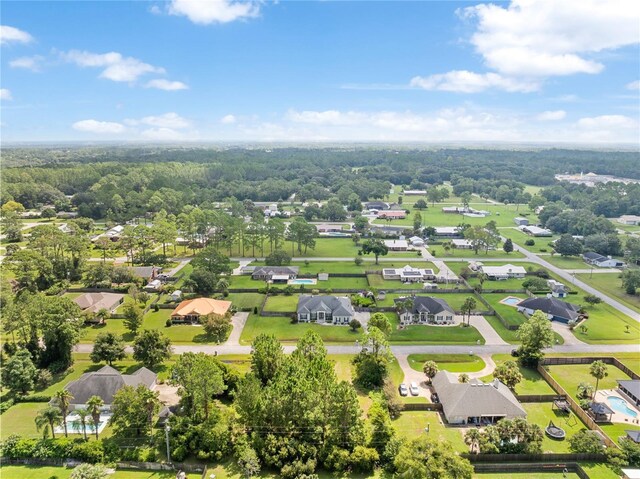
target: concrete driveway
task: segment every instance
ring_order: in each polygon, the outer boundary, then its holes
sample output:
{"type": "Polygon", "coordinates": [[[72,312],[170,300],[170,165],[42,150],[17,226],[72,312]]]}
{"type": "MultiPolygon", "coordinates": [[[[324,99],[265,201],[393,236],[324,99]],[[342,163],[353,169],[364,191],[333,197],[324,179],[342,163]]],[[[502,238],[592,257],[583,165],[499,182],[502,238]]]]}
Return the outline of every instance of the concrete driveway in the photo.
{"type": "Polygon", "coordinates": [[[368,323],[371,316],[371,312],[355,312],[354,319],[358,320],[362,326],[363,330],[367,331],[368,327],[368,323]]]}
{"type": "Polygon", "coordinates": [[[233,329],[228,339],[225,343],[225,345],[230,346],[238,346],[240,337],[249,315],[249,312],[238,312],[232,316],[232,321],[233,329]]]}
{"type": "Polygon", "coordinates": [[[551,321],[551,325],[554,331],[558,333],[564,340],[564,344],[569,345],[583,345],[587,343],[585,343],[577,338],[569,329],[567,325],[560,323],[556,321],[551,321]]]}

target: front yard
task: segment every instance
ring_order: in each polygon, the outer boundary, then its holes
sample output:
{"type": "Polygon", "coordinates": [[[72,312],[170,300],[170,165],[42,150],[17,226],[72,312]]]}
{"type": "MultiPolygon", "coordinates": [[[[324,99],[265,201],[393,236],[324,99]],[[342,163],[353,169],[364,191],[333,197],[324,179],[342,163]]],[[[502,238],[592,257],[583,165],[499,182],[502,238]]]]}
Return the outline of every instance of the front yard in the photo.
{"type": "Polygon", "coordinates": [[[485,340],[475,327],[465,327],[461,325],[453,326],[417,325],[406,326],[402,329],[398,329],[399,320],[395,313],[385,313],[390,319],[393,328],[390,338],[390,343],[401,344],[484,344],[485,340]]]}
{"type": "Polygon", "coordinates": [[[257,335],[262,333],[269,334],[274,334],[281,342],[288,343],[294,343],[309,330],[313,330],[319,334],[325,343],[355,343],[356,340],[362,340],[362,328],[356,332],[352,332],[348,326],[324,325],[309,323],[292,323],[290,318],[286,317],[261,317],[251,313],[241,335],[240,342],[242,344],[249,345],[257,335]]]}
{"type": "Polygon", "coordinates": [[[480,356],[464,354],[412,354],[408,356],[408,361],[411,368],[422,373],[425,361],[435,361],[438,365],[439,369],[457,373],[462,372],[476,372],[482,370],[486,365],[480,356]]]}

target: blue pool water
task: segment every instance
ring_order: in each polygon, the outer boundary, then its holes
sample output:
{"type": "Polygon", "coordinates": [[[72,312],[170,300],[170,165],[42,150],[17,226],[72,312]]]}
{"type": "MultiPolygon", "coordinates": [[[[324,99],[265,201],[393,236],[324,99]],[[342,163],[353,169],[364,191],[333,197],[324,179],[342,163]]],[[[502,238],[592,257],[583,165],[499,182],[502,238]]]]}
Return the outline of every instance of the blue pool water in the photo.
{"type": "Polygon", "coordinates": [[[500,301],[501,303],[513,306],[515,306],[521,302],[522,301],[520,298],[514,297],[507,297],[500,301]]]}
{"type": "Polygon", "coordinates": [[[291,280],[289,284],[316,284],[315,280],[311,279],[294,279],[296,280],[291,280]]]}
{"type": "Polygon", "coordinates": [[[633,410],[628,407],[626,401],[616,396],[610,396],[607,398],[611,407],[616,411],[627,415],[631,417],[636,418],[637,416],[637,412],[633,410]]]}

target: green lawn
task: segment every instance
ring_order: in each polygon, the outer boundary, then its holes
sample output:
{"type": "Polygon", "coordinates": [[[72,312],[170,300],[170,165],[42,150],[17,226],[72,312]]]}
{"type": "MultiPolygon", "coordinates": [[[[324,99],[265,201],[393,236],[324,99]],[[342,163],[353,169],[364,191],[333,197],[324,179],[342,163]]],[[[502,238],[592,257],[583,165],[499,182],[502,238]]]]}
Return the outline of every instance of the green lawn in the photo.
{"type": "Polygon", "coordinates": [[[580,419],[572,413],[566,414],[553,409],[553,403],[548,403],[523,403],[522,405],[527,413],[527,421],[539,425],[543,430],[548,426],[550,419],[557,426],[565,430],[566,436],[565,440],[560,441],[549,438],[545,433],[542,446],[545,453],[551,452],[554,453],[569,453],[569,438],[579,431],[587,428],[580,419]]]}
{"type": "Polygon", "coordinates": [[[627,295],[621,285],[620,275],[617,273],[596,273],[592,274],[586,273],[576,274],[577,278],[585,283],[614,298],[628,307],[640,313],[640,295],[627,295]]]}
{"type": "Polygon", "coordinates": [[[619,438],[627,436],[625,430],[640,430],[640,426],[627,423],[609,423],[607,424],[599,424],[603,430],[614,442],[619,443],[619,438]]]}
{"type": "Polygon", "coordinates": [[[42,433],[37,431],[34,420],[39,411],[48,405],[45,403],[19,403],[10,408],[0,416],[0,437],[3,439],[12,434],[17,434],[26,437],[41,437],[42,433]]]}
{"type": "Polygon", "coordinates": [[[546,252],[544,250],[550,253],[552,249],[550,243],[559,238],[559,235],[555,235],[551,237],[533,237],[522,232],[515,227],[512,222],[511,228],[502,228],[499,230],[500,234],[506,238],[510,238],[516,244],[534,253],[546,252]],[[527,240],[534,240],[534,245],[532,246],[524,245],[527,240]]]}
{"type": "MultiPolygon", "coordinates": [[[[415,260],[409,258],[391,262],[385,261],[376,265],[373,257],[367,256],[362,257],[364,262],[358,266],[352,261],[310,261],[306,264],[301,261],[292,261],[290,265],[299,267],[299,274],[306,274],[316,275],[320,273],[350,273],[363,274],[367,271],[380,271],[384,268],[399,268],[408,264],[415,267],[435,269],[433,263],[425,261],[420,261],[417,257],[415,260]]],[[[265,262],[251,262],[251,266],[263,266],[265,262]]]]}
{"type": "Polygon", "coordinates": [[[424,363],[427,361],[435,361],[438,365],[439,369],[454,372],[476,372],[482,370],[486,365],[480,356],[464,354],[412,354],[408,356],[408,361],[411,368],[422,373],[424,363]]]}
{"type": "Polygon", "coordinates": [[[280,295],[276,296],[269,296],[265,304],[264,310],[272,312],[296,312],[297,308],[298,300],[299,296],[297,295],[285,296],[287,295],[280,295]]]}
{"type": "MultiPolygon", "coordinates": [[[[50,477],[56,477],[60,479],[66,479],[71,476],[72,468],[48,466],[11,466],[3,466],[0,470],[0,476],[4,479],[42,479],[50,477]]],[[[109,478],[116,479],[171,479],[175,477],[175,473],[171,471],[145,471],[123,470],[117,470],[114,474],[109,476],[109,478]]]]}
{"type": "Polygon", "coordinates": [[[174,344],[187,343],[204,343],[208,342],[202,326],[198,324],[194,325],[184,324],[176,324],[166,327],[166,321],[171,317],[172,309],[160,309],[156,312],[151,310],[145,314],[143,324],[143,329],[155,329],[160,331],[170,339],[174,344]]]}
{"type": "Polygon", "coordinates": [[[259,308],[261,305],[265,295],[257,293],[230,293],[225,299],[232,302],[232,305],[238,309],[238,310],[257,307],[259,308]]]}
{"type": "Polygon", "coordinates": [[[509,296],[517,297],[523,300],[527,298],[526,294],[498,293],[483,293],[482,296],[504,319],[509,325],[519,325],[525,322],[526,318],[522,313],[518,312],[516,307],[501,303],[499,302],[509,296]]]}
{"type": "Polygon", "coordinates": [[[424,284],[419,282],[415,283],[404,283],[399,280],[384,280],[382,275],[375,274],[367,275],[368,285],[376,288],[379,290],[402,289],[420,290],[424,290],[424,284]]]}
{"type": "Polygon", "coordinates": [[[390,343],[402,344],[484,344],[484,339],[475,327],[451,326],[415,325],[406,326],[402,329],[397,329],[398,323],[398,319],[396,313],[386,313],[390,319],[393,329],[390,338],[390,343]]]}
{"type": "MultiPolygon", "coordinates": [[[[603,303],[585,308],[589,315],[589,319],[581,322],[579,326],[574,329],[574,334],[582,341],[592,344],[638,344],[640,336],[640,324],[611,306],[603,303]],[[586,334],[582,329],[582,326],[587,328],[586,334]]],[[[570,299],[570,302],[581,304],[579,301],[570,299]]],[[[582,294],[580,300],[585,296],[582,294]]]]}
{"type": "Polygon", "coordinates": [[[98,334],[106,332],[110,332],[123,337],[128,341],[132,341],[133,337],[127,330],[122,319],[107,319],[105,324],[97,325],[87,325],[82,328],[83,335],[80,341],[83,343],[93,343],[98,334]]]}
{"type": "MultiPolygon", "coordinates": [[[[552,377],[571,395],[576,399],[577,389],[579,384],[584,382],[595,386],[596,380],[590,375],[589,371],[590,365],[586,364],[583,365],[560,365],[546,366],[552,377]]],[[[618,386],[616,380],[621,380],[630,379],[626,374],[612,365],[607,365],[608,376],[599,381],[598,390],[610,389],[614,389],[618,386]]]]}
{"type": "MultiPolygon", "coordinates": [[[[575,473],[569,473],[565,474],[558,472],[552,472],[516,473],[510,472],[508,473],[475,473],[473,476],[474,479],[561,479],[577,479],[580,477],[575,473]]],[[[600,476],[589,476],[591,477],[600,479],[600,476]]]]}
{"type": "Polygon", "coordinates": [[[472,249],[452,249],[447,253],[442,245],[430,245],[428,249],[431,254],[437,258],[445,261],[449,258],[467,258],[479,261],[483,261],[483,259],[492,258],[521,258],[525,256],[522,253],[514,251],[509,254],[505,253],[502,248],[502,245],[498,245],[496,250],[480,251],[477,255],[472,249]]]}
{"type": "Polygon", "coordinates": [[[556,254],[552,255],[546,255],[541,258],[559,268],[564,269],[583,269],[587,270],[591,267],[583,261],[581,257],[573,256],[563,256],[556,254]]]}
{"type": "MultiPolygon", "coordinates": [[[[515,360],[521,373],[523,375],[523,379],[515,388],[516,393],[521,395],[532,394],[554,394],[554,391],[551,387],[535,369],[526,368],[521,365],[515,360]]],[[[502,354],[494,355],[492,357],[497,366],[509,360],[514,360],[510,355],[502,354]]],[[[489,382],[494,379],[492,374],[481,378],[484,382],[489,382]]]]}
{"type": "Polygon", "coordinates": [[[396,430],[399,436],[409,439],[413,439],[425,434],[442,441],[449,441],[457,452],[467,452],[469,447],[465,445],[463,435],[464,429],[460,428],[447,427],[440,422],[439,414],[437,412],[425,411],[403,411],[399,417],[393,420],[393,426],[396,430]],[[428,426],[429,432],[424,431],[428,426]]]}
{"type": "Polygon", "coordinates": [[[305,323],[292,324],[290,318],[284,317],[261,317],[257,315],[250,314],[242,333],[240,340],[241,344],[250,344],[257,335],[262,333],[273,334],[282,342],[287,343],[295,343],[307,330],[312,330],[316,332],[321,336],[325,343],[354,343],[356,339],[362,339],[362,331],[360,330],[354,334],[348,326],[324,325],[305,323]]]}
{"type": "MultiPolygon", "coordinates": [[[[416,294],[416,296],[427,296],[444,299],[455,311],[459,311],[461,308],[465,300],[469,297],[474,297],[473,293],[446,293],[430,292],[426,293],[416,294]]],[[[409,293],[391,293],[386,295],[386,299],[377,302],[378,307],[394,306],[394,299],[400,297],[406,297],[409,293]]]]}

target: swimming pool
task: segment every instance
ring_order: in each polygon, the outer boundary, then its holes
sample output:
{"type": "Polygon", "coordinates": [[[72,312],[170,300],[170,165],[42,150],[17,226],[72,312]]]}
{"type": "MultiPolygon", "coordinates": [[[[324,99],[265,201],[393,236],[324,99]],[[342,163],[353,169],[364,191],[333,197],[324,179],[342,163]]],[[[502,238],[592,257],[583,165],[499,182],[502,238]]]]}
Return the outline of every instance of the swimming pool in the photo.
{"type": "Polygon", "coordinates": [[[628,407],[627,402],[623,399],[616,396],[608,396],[607,398],[610,405],[614,410],[620,413],[625,414],[631,417],[636,418],[638,414],[632,409],[628,407]]]}
{"type": "MultiPolygon", "coordinates": [[[[67,429],[69,433],[82,434],[82,427],[79,421],[79,417],[76,413],[72,412],[66,418],[67,429]]],[[[98,425],[98,433],[101,433],[107,425],[112,415],[102,413],[98,425]]],[[[89,415],[86,420],[86,430],[87,434],[95,434],[95,427],[92,419],[89,415]]],[[[55,433],[63,433],[64,429],[62,425],[55,427],[55,433]]]]}
{"type": "Polygon", "coordinates": [[[513,296],[509,296],[501,300],[500,303],[512,306],[517,306],[522,300],[523,299],[519,298],[513,296]]]}
{"type": "Polygon", "coordinates": [[[317,279],[292,279],[294,280],[289,280],[288,284],[292,284],[293,285],[297,284],[306,285],[312,285],[317,283],[317,279]]]}

